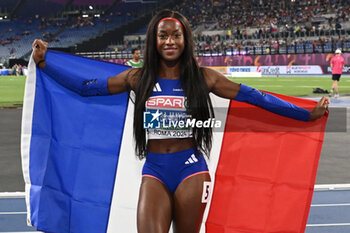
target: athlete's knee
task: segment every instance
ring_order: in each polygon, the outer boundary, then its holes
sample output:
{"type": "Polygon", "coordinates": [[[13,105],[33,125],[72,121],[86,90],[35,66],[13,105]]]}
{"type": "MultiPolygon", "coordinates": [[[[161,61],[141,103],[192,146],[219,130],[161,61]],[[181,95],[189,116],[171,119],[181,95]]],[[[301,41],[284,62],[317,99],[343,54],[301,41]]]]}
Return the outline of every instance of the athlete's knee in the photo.
{"type": "Polygon", "coordinates": [[[163,224],[153,219],[148,217],[142,216],[140,220],[138,217],[137,224],[138,233],[166,233],[168,232],[170,227],[167,227],[163,224]]]}
{"type": "Polygon", "coordinates": [[[151,208],[147,208],[147,206],[142,206],[144,207],[138,207],[137,219],[137,223],[138,233],[167,233],[169,230],[171,223],[171,211],[166,208],[162,208],[160,205],[157,210],[151,208]]]}

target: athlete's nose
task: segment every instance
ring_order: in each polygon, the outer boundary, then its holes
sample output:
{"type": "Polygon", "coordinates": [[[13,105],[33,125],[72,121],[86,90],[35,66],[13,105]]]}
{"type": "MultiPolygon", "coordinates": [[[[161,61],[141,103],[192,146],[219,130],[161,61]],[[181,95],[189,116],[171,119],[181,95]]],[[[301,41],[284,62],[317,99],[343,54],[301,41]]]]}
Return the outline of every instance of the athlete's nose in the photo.
{"type": "Polygon", "coordinates": [[[174,40],[172,36],[168,36],[167,40],[166,38],[166,42],[167,46],[169,44],[174,44],[174,40]]]}

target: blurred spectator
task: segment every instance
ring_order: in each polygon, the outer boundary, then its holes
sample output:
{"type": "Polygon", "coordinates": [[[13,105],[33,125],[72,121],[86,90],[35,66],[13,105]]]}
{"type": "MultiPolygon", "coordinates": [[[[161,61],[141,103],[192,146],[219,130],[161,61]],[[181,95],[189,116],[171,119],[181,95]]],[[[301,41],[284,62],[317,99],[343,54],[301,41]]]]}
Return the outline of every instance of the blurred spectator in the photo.
{"type": "Polygon", "coordinates": [[[143,60],[141,58],[141,52],[139,48],[136,48],[132,50],[132,54],[133,58],[125,63],[127,65],[132,67],[133,68],[141,68],[143,65],[143,60]]]}
{"type": "Polygon", "coordinates": [[[11,68],[10,75],[14,75],[18,76],[22,75],[22,66],[17,64],[16,64],[11,68]]]}

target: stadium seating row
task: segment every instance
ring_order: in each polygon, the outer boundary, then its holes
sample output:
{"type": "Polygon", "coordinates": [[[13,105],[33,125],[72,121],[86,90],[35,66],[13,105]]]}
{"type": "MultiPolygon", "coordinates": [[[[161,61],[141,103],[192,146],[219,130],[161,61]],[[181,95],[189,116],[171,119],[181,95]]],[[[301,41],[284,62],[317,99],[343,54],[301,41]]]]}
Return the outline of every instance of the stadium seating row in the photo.
{"type": "MultiPolygon", "coordinates": [[[[97,17],[82,18],[81,15],[78,17],[69,17],[61,18],[53,17],[49,18],[38,14],[38,9],[45,8],[49,14],[57,16],[58,9],[62,10],[63,5],[56,2],[45,1],[44,6],[48,4],[53,8],[39,7],[42,1],[36,0],[28,0],[24,4],[30,4],[24,6],[28,11],[26,14],[20,10],[17,18],[10,20],[4,20],[0,21],[0,63],[6,64],[8,58],[20,58],[29,54],[31,50],[31,44],[36,37],[50,42],[49,46],[58,48],[60,47],[64,48],[73,46],[85,40],[91,39],[134,19],[136,17],[146,11],[148,11],[152,8],[152,4],[141,7],[142,3],[127,3],[121,2],[112,9],[109,9],[111,13],[97,17]],[[26,17],[29,11],[34,16],[26,17]],[[52,6],[59,6],[58,8],[52,6]]],[[[78,9],[86,9],[86,6],[73,6],[67,10],[78,9]]],[[[3,6],[11,9],[11,3],[3,6]]],[[[102,5],[97,8],[101,9],[102,5]]]]}

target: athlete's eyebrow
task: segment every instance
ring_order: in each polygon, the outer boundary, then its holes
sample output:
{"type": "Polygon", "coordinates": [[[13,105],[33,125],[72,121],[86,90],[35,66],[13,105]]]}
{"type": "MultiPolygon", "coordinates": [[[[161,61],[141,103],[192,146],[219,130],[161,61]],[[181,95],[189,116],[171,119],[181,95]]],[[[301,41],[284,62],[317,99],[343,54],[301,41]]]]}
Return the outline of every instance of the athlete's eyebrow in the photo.
{"type": "MultiPolygon", "coordinates": [[[[159,33],[166,33],[168,32],[164,30],[160,30],[159,33]]],[[[174,33],[179,31],[179,29],[178,29],[177,29],[172,32],[174,33]]]]}

